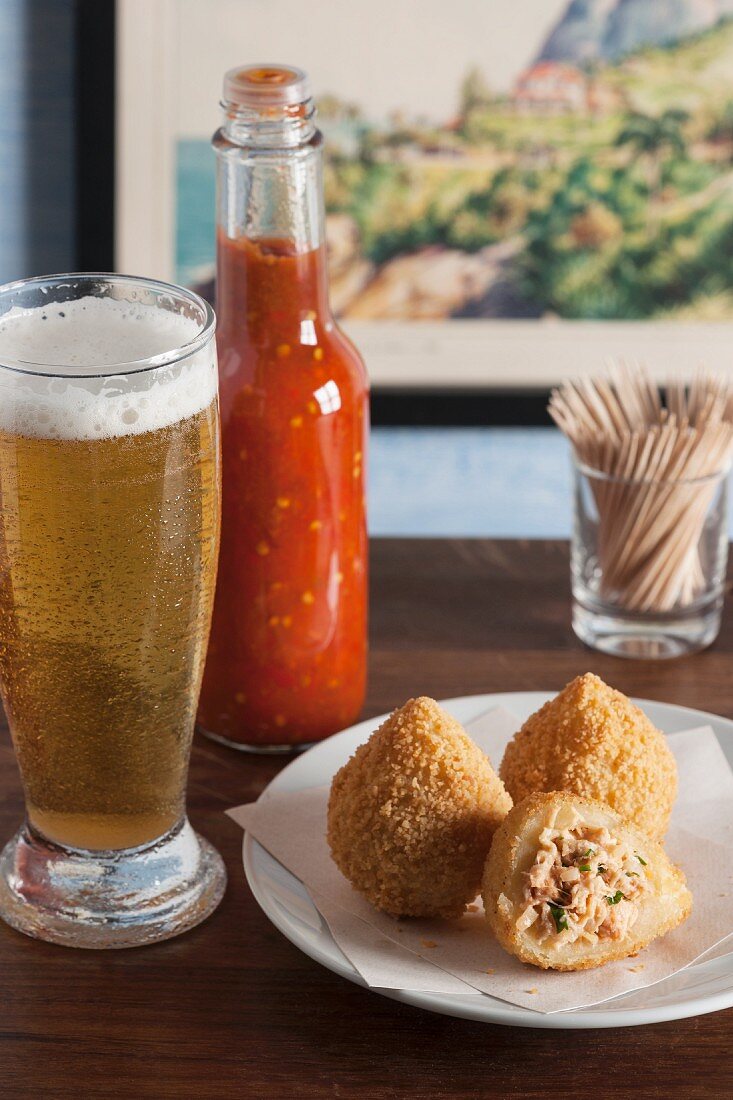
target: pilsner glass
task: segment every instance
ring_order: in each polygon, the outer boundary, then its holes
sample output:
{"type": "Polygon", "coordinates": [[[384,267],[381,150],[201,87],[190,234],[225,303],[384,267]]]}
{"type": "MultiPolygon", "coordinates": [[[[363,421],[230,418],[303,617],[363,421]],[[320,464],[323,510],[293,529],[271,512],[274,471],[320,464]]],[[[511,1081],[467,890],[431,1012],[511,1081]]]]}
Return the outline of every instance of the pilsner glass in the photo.
{"type": "Polygon", "coordinates": [[[219,904],[225,884],[225,870],[216,850],[192,831],[185,814],[185,787],[193,726],[210,623],[219,537],[219,458],[217,378],[213,312],[196,294],[163,283],[118,275],[63,275],[13,283],[0,288],[0,686],[23,782],[28,819],[0,856],[0,915],[15,928],[40,938],[79,947],[127,947],[173,936],[203,920],[219,904]]]}

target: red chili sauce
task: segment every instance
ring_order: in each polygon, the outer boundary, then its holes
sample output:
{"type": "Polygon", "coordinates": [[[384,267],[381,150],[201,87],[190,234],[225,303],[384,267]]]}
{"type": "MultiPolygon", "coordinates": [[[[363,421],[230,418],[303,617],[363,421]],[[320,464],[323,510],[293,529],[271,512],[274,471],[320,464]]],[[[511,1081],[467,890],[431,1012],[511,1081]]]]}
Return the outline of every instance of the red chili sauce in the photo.
{"type": "Polygon", "coordinates": [[[217,312],[223,454],[222,537],[213,623],[199,710],[199,723],[209,732],[243,744],[301,744],[320,739],[354,722],[361,708],[366,688],[367,544],[364,501],[364,468],[368,415],[368,385],[361,357],[331,319],[326,293],[324,248],[299,254],[290,241],[219,238],[217,312]]]}

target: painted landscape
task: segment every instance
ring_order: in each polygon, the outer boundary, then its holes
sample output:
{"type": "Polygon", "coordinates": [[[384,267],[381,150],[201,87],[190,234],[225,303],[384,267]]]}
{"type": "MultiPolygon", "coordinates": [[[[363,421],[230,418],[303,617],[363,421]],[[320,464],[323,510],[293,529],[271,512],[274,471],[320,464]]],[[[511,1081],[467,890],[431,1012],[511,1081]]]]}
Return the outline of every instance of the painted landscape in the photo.
{"type": "MultiPolygon", "coordinates": [[[[457,91],[455,116],[440,123],[396,111],[378,124],[336,93],[320,97],[318,115],[327,140],[326,194],[332,298],[341,317],[364,319],[518,318],[723,320],[733,318],[733,0],[574,0],[510,88],[492,88],[490,73],[470,67],[457,91]]],[[[213,159],[206,143],[187,141],[179,145],[179,210],[211,209],[213,159]]],[[[190,283],[205,283],[212,249],[211,214],[179,222],[178,277],[190,283]]]]}

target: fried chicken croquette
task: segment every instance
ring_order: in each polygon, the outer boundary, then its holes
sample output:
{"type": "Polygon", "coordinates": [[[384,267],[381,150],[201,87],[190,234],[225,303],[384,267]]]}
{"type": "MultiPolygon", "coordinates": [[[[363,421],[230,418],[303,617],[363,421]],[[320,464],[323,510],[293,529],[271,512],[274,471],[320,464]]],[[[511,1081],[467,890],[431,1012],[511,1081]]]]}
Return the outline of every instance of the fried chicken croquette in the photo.
{"type": "Polygon", "coordinates": [[[529,718],[506,748],[499,773],[514,802],[520,802],[531,793],[561,790],[601,800],[655,839],[664,838],[677,791],[676,763],[663,735],[626,696],[608,686],[597,676],[587,673],[568,684],[561,693],[529,718]]]}
{"type": "Polygon", "coordinates": [[[484,872],[482,893],[487,919],[501,945],[520,960],[547,969],[570,971],[589,969],[634,954],[684,921],[691,911],[692,897],[681,871],[672,865],[660,844],[626,822],[602,802],[565,793],[534,794],[514,807],[496,832],[484,872]]]}
{"type": "Polygon", "coordinates": [[[458,918],[479,893],[483,867],[494,831],[513,804],[490,763],[458,723],[432,699],[423,697],[411,700],[394,712],[333,778],[328,809],[328,839],[334,861],[350,883],[376,907],[394,916],[458,918]]]}

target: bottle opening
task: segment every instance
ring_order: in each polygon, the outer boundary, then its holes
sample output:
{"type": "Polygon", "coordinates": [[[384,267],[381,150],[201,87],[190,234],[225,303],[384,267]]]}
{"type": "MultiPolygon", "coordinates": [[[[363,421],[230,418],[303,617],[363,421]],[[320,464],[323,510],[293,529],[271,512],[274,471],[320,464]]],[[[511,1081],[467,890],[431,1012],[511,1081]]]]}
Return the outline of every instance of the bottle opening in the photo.
{"type": "Polygon", "coordinates": [[[292,105],[302,103],[311,98],[310,83],[306,73],[300,69],[292,66],[269,64],[258,64],[231,69],[224,76],[223,101],[240,106],[255,108],[292,105]]]}

